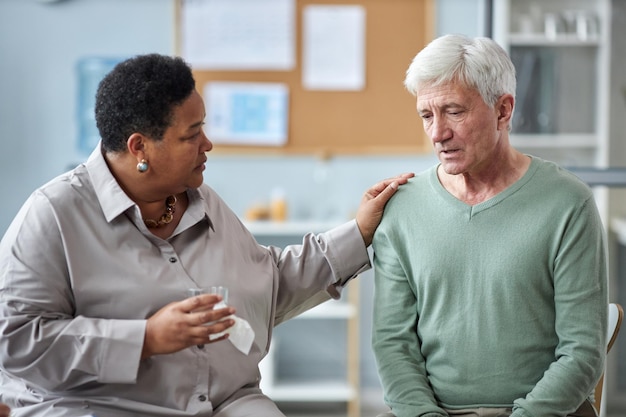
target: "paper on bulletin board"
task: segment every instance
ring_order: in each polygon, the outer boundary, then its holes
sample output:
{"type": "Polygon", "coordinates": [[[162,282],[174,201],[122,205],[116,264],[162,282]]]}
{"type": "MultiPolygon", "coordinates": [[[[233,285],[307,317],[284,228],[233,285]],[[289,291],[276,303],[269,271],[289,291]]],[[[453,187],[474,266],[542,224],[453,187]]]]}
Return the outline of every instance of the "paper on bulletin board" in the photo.
{"type": "Polygon", "coordinates": [[[183,0],[181,14],[181,43],[182,55],[195,69],[216,70],[292,70],[295,65],[295,0],[183,0]]]}
{"type": "Polygon", "coordinates": [[[210,82],[205,85],[204,93],[208,114],[207,133],[210,140],[215,143],[238,145],[281,146],[287,143],[288,111],[288,88],[286,84],[278,83],[220,82],[210,82]]]}
{"type": "Polygon", "coordinates": [[[362,90],[365,86],[365,59],[366,13],[364,7],[356,5],[309,5],[304,8],[303,14],[303,84],[306,89],[317,90],[362,90]]]}

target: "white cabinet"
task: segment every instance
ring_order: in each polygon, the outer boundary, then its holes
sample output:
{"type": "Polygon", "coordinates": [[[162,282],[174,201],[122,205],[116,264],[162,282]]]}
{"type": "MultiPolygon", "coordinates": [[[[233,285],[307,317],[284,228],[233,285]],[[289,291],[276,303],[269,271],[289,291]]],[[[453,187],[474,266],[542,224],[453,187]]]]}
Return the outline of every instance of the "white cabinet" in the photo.
{"type": "MultiPolygon", "coordinates": [[[[511,55],[518,73],[516,113],[515,125],[511,135],[513,144],[520,150],[553,160],[567,167],[580,166],[603,168],[624,167],[626,115],[626,76],[624,72],[626,41],[626,2],[622,0],[493,0],[493,36],[511,55]]],[[[610,190],[606,187],[593,187],[597,203],[606,228],[610,226],[615,237],[608,236],[613,242],[616,238],[621,244],[609,251],[610,277],[609,294],[611,301],[624,300],[621,271],[626,270],[624,242],[625,219],[623,190],[610,190]]],[[[606,403],[610,414],[615,409],[617,415],[623,415],[626,408],[626,349],[618,350],[609,355],[607,376],[605,383],[608,389],[606,403]]]]}
{"type": "Polygon", "coordinates": [[[518,84],[511,139],[514,146],[523,151],[553,160],[565,166],[593,166],[602,168],[608,166],[608,126],[610,43],[610,0],[493,0],[493,36],[509,53],[516,67],[518,84]]]}
{"type": "MultiPolygon", "coordinates": [[[[260,364],[262,378],[261,385],[263,392],[279,404],[292,403],[345,403],[348,417],[360,417],[359,380],[359,326],[358,319],[359,299],[358,279],[352,281],[345,290],[341,300],[330,300],[276,327],[269,354],[260,364]]],[[[309,232],[317,233],[327,231],[340,223],[334,222],[329,223],[311,222],[263,222],[246,223],[247,228],[255,235],[258,243],[283,247],[287,244],[300,243],[304,235],[309,232]]]]}

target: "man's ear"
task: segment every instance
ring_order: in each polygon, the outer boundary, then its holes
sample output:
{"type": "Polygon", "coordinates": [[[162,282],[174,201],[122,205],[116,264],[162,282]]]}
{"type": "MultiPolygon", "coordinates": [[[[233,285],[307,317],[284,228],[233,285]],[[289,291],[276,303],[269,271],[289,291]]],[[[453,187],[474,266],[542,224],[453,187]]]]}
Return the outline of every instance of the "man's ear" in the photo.
{"type": "Polygon", "coordinates": [[[513,112],[515,100],[512,94],[503,94],[498,100],[496,104],[496,110],[498,114],[498,125],[506,129],[509,127],[511,120],[513,112]]]}

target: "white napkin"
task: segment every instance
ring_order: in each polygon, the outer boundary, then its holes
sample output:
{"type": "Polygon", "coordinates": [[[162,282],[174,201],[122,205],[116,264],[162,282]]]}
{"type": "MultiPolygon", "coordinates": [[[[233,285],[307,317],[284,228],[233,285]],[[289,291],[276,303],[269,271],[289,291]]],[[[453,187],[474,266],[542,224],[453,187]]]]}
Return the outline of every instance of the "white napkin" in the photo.
{"type": "MultiPolygon", "coordinates": [[[[246,320],[234,315],[226,317],[234,320],[235,324],[226,330],[222,332],[210,335],[211,340],[220,337],[225,334],[229,334],[228,340],[240,351],[246,355],[249,354],[255,335],[254,331],[246,320]]],[[[226,303],[220,302],[213,307],[218,308],[226,307],[226,303]]]]}

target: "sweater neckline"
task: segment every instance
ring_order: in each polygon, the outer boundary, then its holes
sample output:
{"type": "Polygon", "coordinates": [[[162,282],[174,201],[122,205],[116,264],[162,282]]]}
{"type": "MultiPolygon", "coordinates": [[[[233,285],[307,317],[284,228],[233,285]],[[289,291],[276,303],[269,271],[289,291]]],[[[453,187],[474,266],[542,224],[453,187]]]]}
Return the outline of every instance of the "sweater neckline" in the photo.
{"type": "Polygon", "coordinates": [[[432,169],[430,175],[431,184],[438,195],[463,212],[468,212],[470,218],[474,215],[493,207],[514,194],[526,185],[535,174],[540,164],[538,159],[530,155],[526,155],[531,158],[531,162],[527,170],[522,177],[501,192],[490,198],[482,202],[475,205],[468,204],[460,200],[450,193],[441,183],[438,177],[437,172],[440,164],[435,165],[432,169]]]}

